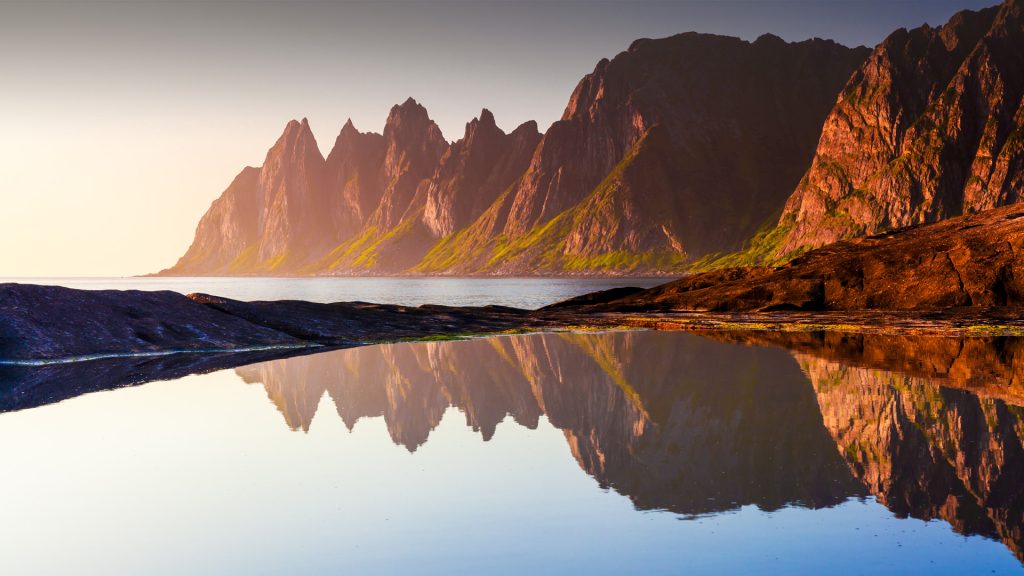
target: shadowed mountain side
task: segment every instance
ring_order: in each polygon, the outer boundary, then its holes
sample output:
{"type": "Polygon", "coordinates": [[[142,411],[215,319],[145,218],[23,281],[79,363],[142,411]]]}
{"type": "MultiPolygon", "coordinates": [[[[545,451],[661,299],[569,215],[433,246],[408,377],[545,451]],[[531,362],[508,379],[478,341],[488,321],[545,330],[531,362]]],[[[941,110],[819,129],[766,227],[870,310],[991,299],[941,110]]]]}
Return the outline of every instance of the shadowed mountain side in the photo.
{"type": "Polygon", "coordinates": [[[795,356],[814,385],[825,423],[854,475],[886,506],[901,517],[944,520],[962,535],[979,534],[1002,541],[1020,559],[1024,559],[1024,452],[1021,439],[1024,432],[1024,408],[995,399],[981,398],[968,392],[939,387],[944,381],[852,366],[796,352],[795,356]]]}
{"type": "Polygon", "coordinates": [[[583,469],[601,483],[629,497],[639,509],[668,509],[689,516],[754,504],[769,511],[792,503],[810,507],[829,506],[861,493],[824,429],[811,390],[796,364],[782,352],[716,343],[681,333],[620,332],[596,334],[545,334],[491,338],[484,340],[379,345],[263,363],[236,369],[245,382],[262,383],[292,429],[308,429],[323,393],[328,393],[349,429],[362,417],[383,416],[394,442],[412,451],[425,442],[450,405],[466,414],[467,424],[488,440],[508,414],[523,426],[535,427],[541,414],[565,433],[570,450],[583,469]]]}
{"type": "Polygon", "coordinates": [[[868,52],[817,39],[792,44],[767,34],[750,43],[736,38],[691,32],[660,39],[639,39],[611,60],[603,60],[577,85],[560,120],[547,130],[522,178],[470,227],[440,243],[427,257],[418,271],[449,273],[530,274],[671,272],[708,253],[739,248],[758,226],[774,216],[808,164],[823,121],[840,88],[868,52]]]}

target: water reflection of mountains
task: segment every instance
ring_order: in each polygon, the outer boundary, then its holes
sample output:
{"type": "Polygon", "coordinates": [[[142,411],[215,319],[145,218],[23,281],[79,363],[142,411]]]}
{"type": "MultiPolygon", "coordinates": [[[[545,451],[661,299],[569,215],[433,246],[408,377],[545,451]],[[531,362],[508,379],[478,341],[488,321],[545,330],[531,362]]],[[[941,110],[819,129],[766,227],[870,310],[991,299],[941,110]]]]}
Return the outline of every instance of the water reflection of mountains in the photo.
{"type": "Polygon", "coordinates": [[[383,416],[393,440],[412,451],[425,442],[450,405],[465,413],[467,424],[488,440],[507,414],[524,427],[535,428],[541,415],[564,432],[574,458],[599,482],[629,496],[640,508],[663,508],[686,514],[711,512],[751,503],[770,510],[792,503],[815,507],[833,505],[858,490],[822,424],[812,392],[793,360],[775,350],[729,346],[682,334],[612,333],[606,334],[551,334],[456,342],[385,345],[263,363],[237,369],[247,382],[262,383],[292,429],[308,429],[324,392],[330,396],[340,417],[350,428],[362,417],[383,416]]]}
{"type": "Polygon", "coordinates": [[[292,429],[308,429],[325,392],[349,428],[363,417],[383,417],[393,440],[412,451],[424,443],[451,405],[464,412],[468,424],[488,441],[505,418],[534,429],[543,415],[564,433],[573,458],[599,483],[629,497],[640,509],[665,509],[686,515],[713,513],[751,503],[769,511],[787,505],[824,507],[870,493],[899,516],[944,520],[960,532],[998,538],[1024,560],[1024,447],[1024,339],[862,335],[831,333],[706,333],[704,337],[680,333],[633,332],[594,334],[550,334],[455,342],[435,342],[368,347],[276,360],[278,351],[240,355],[116,359],[45,367],[0,367],[0,411],[28,409],[86,393],[265,360],[237,370],[247,382],[262,383],[292,429]]]}
{"type": "Polygon", "coordinates": [[[237,370],[247,382],[262,383],[292,429],[308,429],[325,392],[350,429],[360,418],[383,416],[393,441],[413,451],[425,442],[450,405],[464,413],[468,424],[488,441],[505,416],[533,429],[542,414],[563,431],[574,459],[599,483],[629,497],[640,509],[664,509],[687,515],[717,512],[752,503],[767,511],[788,505],[824,507],[870,493],[899,516],[945,520],[960,532],[998,538],[1020,556],[1024,522],[1024,450],[1024,410],[1005,398],[1015,398],[1018,341],[1002,339],[952,339],[824,335],[718,334],[717,339],[784,346],[793,353],[762,346],[740,346],[682,333],[633,332],[596,334],[551,334],[468,341],[378,346],[261,363],[237,370]]]}

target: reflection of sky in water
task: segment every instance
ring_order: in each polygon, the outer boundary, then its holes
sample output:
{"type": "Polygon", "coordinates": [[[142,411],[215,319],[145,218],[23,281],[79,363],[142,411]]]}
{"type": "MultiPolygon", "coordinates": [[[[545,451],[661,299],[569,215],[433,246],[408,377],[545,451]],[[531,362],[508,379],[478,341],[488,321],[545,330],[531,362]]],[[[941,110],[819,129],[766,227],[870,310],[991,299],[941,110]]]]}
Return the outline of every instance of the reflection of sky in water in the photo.
{"type": "MultiPolygon", "coordinates": [[[[6,574],[100,574],[461,573],[465,574],[670,573],[863,573],[896,572],[961,573],[1021,570],[1017,560],[998,542],[955,534],[945,522],[897,519],[871,497],[817,510],[789,507],[768,513],[748,504],[734,511],[684,520],[674,513],[637,510],[627,497],[601,487],[572,457],[565,434],[543,416],[534,431],[506,419],[488,443],[466,426],[466,416],[451,408],[414,454],[393,442],[382,418],[362,418],[349,433],[328,396],[322,397],[308,433],[290,431],[260,385],[244,385],[234,371],[223,372],[87,396],[32,410],[0,414],[0,443],[5,447],[0,492],[6,496],[0,532],[6,574]]],[[[467,343],[431,343],[435,350],[467,343]]],[[[344,354],[378,354],[368,347],[344,354]]]]}

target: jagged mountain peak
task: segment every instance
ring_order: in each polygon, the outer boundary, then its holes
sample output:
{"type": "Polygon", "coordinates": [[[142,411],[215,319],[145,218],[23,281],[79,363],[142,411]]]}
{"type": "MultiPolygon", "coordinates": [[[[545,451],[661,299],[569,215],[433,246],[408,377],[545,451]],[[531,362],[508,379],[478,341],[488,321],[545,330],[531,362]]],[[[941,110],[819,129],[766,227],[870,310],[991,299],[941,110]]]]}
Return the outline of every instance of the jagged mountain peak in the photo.
{"type": "Polygon", "coordinates": [[[466,123],[464,135],[461,141],[458,142],[454,145],[458,146],[460,142],[469,144],[482,136],[485,138],[500,138],[505,136],[505,132],[498,127],[495,121],[493,114],[484,107],[479,116],[466,123]]]}
{"type": "Polygon", "coordinates": [[[769,33],[765,33],[758,37],[754,42],[754,44],[769,45],[773,44],[778,45],[783,45],[787,43],[784,39],[776,35],[769,33]]]}
{"type": "Polygon", "coordinates": [[[278,140],[268,153],[268,159],[275,153],[283,149],[302,148],[311,150],[316,148],[317,154],[320,154],[315,137],[306,118],[302,118],[302,121],[294,120],[290,120],[286,125],[284,130],[278,140]]]}
{"type": "Polygon", "coordinates": [[[410,96],[400,104],[393,105],[389,112],[388,123],[390,123],[394,120],[399,120],[407,118],[428,119],[429,117],[427,109],[410,96]]]}
{"type": "Polygon", "coordinates": [[[335,141],[334,147],[331,151],[328,157],[328,162],[331,163],[331,158],[335,158],[341,153],[349,153],[352,147],[360,145],[370,139],[379,138],[381,135],[371,132],[363,133],[358,130],[350,118],[348,118],[342,127],[335,141]]]}
{"type": "Polygon", "coordinates": [[[447,143],[440,129],[430,117],[426,108],[410,97],[403,103],[392,107],[385,124],[383,134],[393,145],[397,140],[423,140],[430,141],[432,145],[439,141],[443,141],[446,147],[447,143]]]}
{"type": "Polygon", "coordinates": [[[492,112],[486,108],[483,108],[480,113],[478,117],[478,121],[482,124],[487,125],[496,125],[495,119],[492,112]]]}
{"type": "Polygon", "coordinates": [[[511,134],[539,133],[538,125],[535,120],[529,120],[524,122],[515,128],[511,134]]]}

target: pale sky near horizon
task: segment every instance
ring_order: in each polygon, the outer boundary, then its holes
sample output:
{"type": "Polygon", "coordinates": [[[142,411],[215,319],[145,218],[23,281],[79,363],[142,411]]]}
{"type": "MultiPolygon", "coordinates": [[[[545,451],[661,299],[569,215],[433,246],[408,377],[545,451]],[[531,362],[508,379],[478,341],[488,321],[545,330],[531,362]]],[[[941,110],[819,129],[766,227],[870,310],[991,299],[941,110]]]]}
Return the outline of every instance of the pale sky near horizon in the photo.
{"type": "Polygon", "coordinates": [[[359,130],[381,131],[389,108],[411,95],[424,105],[450,141],[461,137],[465,123],[486,106],[506,131],[533,118],[543,131],[560,116],[574,86],[599,60],[625,50],[633,39],[692,31],[726,34],[751,40],[768,31],[792,42],[818,36],[850,45],[875,45],[895,28],[944,23],[958,9],[990,6],[995,0],[819,1],[577,2],[269,2],[241,0],[214,2],[0,2],[0,206],[0,277],[51,276],[120,276],[153,272],[173,264],[189,245],[199,218],[244,165],[259,165],[289,119],[307,116],[325,156],[346,118],[351,117],[359,130]]]}

